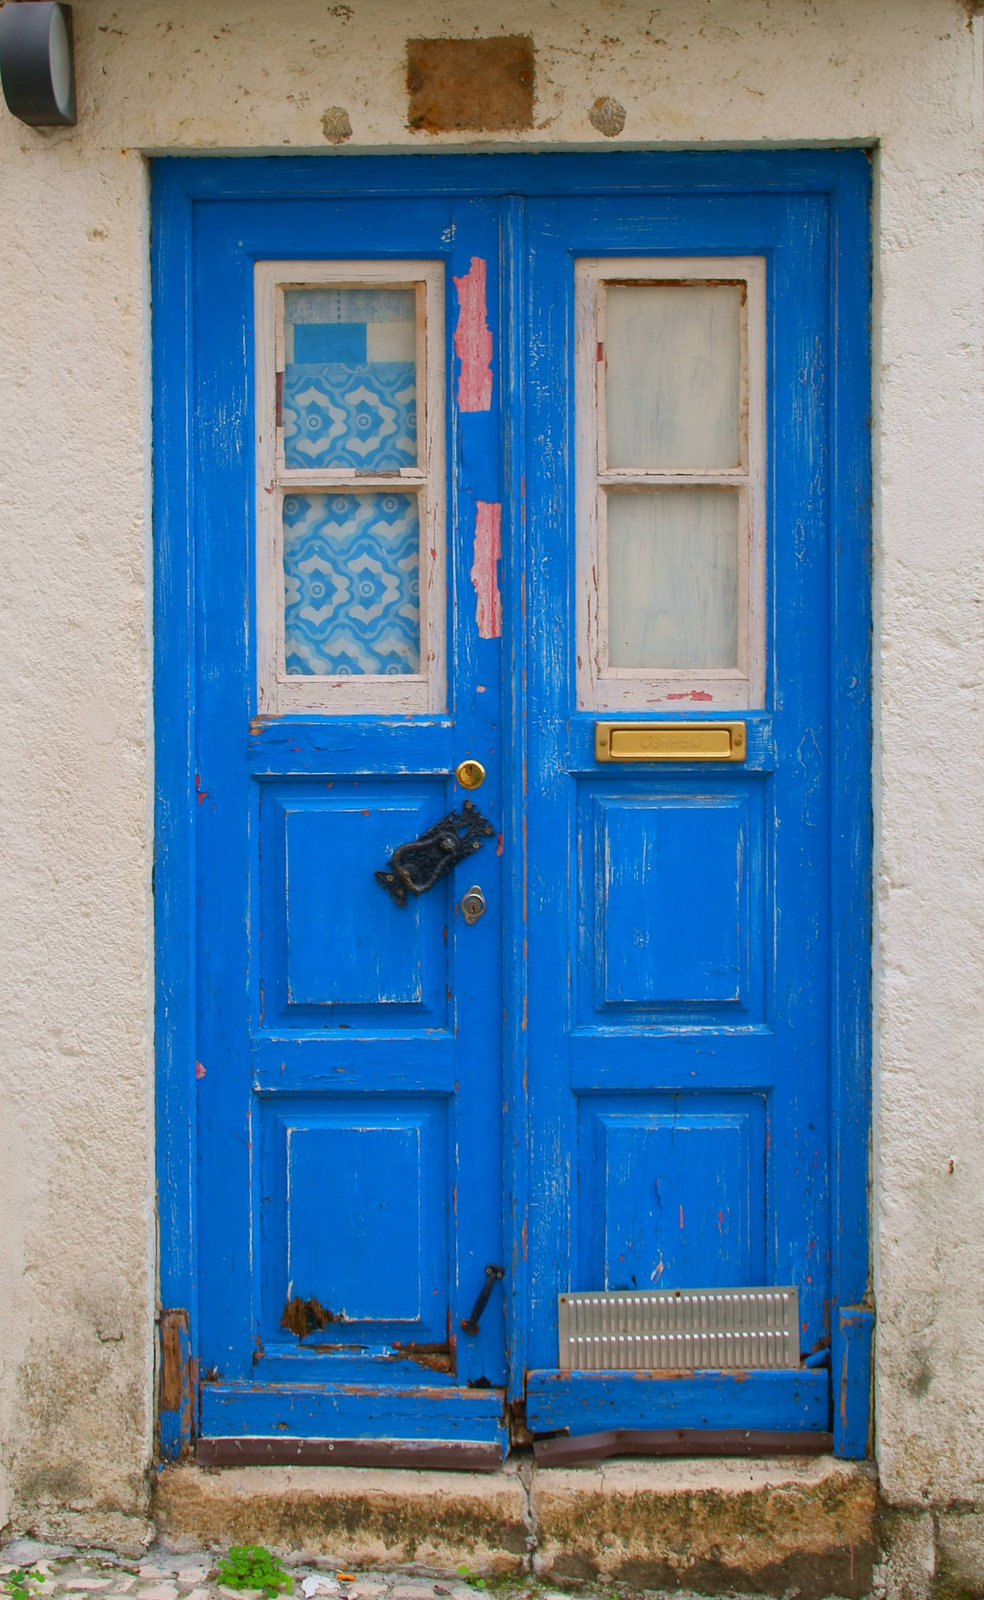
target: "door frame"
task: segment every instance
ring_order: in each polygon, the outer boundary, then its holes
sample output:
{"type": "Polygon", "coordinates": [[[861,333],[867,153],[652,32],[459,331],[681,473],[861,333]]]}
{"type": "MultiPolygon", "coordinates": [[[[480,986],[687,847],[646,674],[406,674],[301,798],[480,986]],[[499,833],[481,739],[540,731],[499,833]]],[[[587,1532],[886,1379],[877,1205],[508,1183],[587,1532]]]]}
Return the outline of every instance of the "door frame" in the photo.
{"type": "MultiPolygon", "coordinates": [[[[152,162],[155,690],[155,868],[158,1237],[159,1241],[159,1454],[174,1460],[190,1447],[196,1431],[195,824],[195,503],[188,467],[193,436],[186,377],[194,362],[191,317],[196,201],[449,194],[504,198],[506,293],[513,305],[525,295],[525,265],[519,244],[524,196],[536,194],[803,193],[826,196],[831,227],[829,328],[831,348],[840,352],[828,382],[832,752],[830,851],[832,913],[831,1208],[831,1344],[834,1450],[840,1456],[863,1457],[869,1451],[872,1311],[869,1230],[871,860],[870,353],[870,166],[866,151],[641,152],[204,158],[162,157],[152,162]]],[[[525,759],[524,640],[526,536],[520,451],[525,422],[521,318],[503,321],[503,391],[512,396],[504,437],[503,592],[503,708],[517,733],[505,779],[503,825],[507,837],[522,837],[525,759]]],[[[504,1227],[513,1244],[506,1342],[512,1354],[508,1399],[523,1399],[528,1271],[520,1244],[526,1207],[524,967],[525,875],[517,871],[504,888],[504,943],[515,984],[505,1003],[504,1076],[509,1110],[505,1127],[504,1227]]]]}

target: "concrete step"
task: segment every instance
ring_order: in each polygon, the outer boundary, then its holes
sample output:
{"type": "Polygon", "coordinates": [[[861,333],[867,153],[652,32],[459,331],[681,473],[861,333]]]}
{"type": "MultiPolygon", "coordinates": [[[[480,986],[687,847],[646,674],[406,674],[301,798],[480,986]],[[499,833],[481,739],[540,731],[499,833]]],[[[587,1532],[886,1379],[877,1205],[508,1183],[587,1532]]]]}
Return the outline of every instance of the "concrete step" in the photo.
{"type": "Polygon", "coordinates": [[[414,1567],[435,1575],[455,1575],[462,1564],[472,1576],[503,1580],[528,1574],[552,1583],[616,1584],[632,1590],[697,1590],[706,1595],[738,1591],[781,1596],[793,1589],[809,1600],[837,1594],[852,1600],[869,1593],[876,1554],[877,1485],[872,1471],[862,1464],[815,1457],[775,1460],[615,1460],[583,1467],[537,1467],[527,1460],[512,1460],[496,1473],[367,1468],[269,1467],[214,1469],[179,1464],[159,1473],[153,1509],[161,1537],[175,1549],[257,1542],[283,1554],[312,1560],[328,1556],[344,1570],[414,1567]]]}

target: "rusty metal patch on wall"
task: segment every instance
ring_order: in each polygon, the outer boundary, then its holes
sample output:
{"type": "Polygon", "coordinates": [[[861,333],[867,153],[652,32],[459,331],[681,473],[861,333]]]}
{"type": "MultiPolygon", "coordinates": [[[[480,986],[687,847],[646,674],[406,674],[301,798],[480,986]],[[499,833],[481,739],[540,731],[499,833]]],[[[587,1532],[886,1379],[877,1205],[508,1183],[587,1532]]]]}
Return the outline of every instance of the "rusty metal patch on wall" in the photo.
{"type": "Polygon", "coordinates": [[[533,124],[534,68],[533,39],[525,36],[508,36],[482,39],[409,39],[407,45],[408,127],[433,132],[464,130],[498,131],[530,128],[533,124]]]}

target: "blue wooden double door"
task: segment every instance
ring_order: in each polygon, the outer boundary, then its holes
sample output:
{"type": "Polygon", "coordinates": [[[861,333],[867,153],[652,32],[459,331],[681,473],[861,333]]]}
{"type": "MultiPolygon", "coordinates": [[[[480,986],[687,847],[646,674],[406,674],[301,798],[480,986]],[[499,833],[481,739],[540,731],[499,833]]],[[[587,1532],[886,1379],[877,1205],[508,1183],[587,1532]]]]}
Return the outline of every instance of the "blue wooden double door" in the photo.
{"type": "Polygon", "coordinates": [[[431,1441],[487,1462],[518,1436],[619,1428],[826,1430],[831,1424],[829,1350],[843,1305],[863,1303],[868,1268],[864,1232],[866,882],[864,484],[866,171],[856,154],[810,158],[517,157],[158,164],[156,207],[162,828],[173,864],[181,815],[187,873],[169,868],[160,1031],[169,1074],[165,1124],[165,1297],[190,1307],[200,1438],[267,1440],[273,1460],[302,1440],[395,1443],[411,1453],[431,1441]],[[732,1288],[795,1286],[801,1363],[768,1370],[568,1371],[559,1354],[558,1297],[570,1292],[732,1288]],[[175,1134],[178,1085],[187,1085],[190,1134],[175,1134]]]}

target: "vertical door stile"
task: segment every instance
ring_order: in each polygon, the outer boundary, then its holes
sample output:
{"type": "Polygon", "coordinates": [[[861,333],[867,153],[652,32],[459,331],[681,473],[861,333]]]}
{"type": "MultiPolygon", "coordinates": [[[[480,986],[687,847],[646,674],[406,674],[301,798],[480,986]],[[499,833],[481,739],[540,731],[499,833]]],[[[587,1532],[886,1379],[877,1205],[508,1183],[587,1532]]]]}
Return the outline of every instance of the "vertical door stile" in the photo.
{"type": "Polygon", "coordinates": [[[504,878],[503,956],[504,1072],[504,1227],[512,1278],[512,1292],[507,1298],[508,1399],[512,1404],[524,1400],[529,1328],[530,1266],[527,1219],[530,1174],[528,1071],[528,914],[529,910],[527,836],[529,677],[530,624],[526,500],[527,417],[526,388],[528,354],[526,306],[526,273],[525,200],[515,194],[503,201],[503,386],[511,401],[503,416],[505,483],[503,584],[504,600],[503,698],[505,725],[511,729],[504,769],[504,836],[508,843],[508,865],[504,878]]]}
{"type": "MultiPolygon", "coordinates": [[[[481,787],[467,794],[490,820],[494,835],[475,860],[455,869],[458,897],[474,883],[485,895],[489,907],[471,927],[458,912],[454,918],[453,1006],[458,1060],[455,1221],[458,1243],[458,1308],[455,1318],[459,1383],[490,1385],[501,1394],[505,1381],[505,1293],[512,1293],[511,1264],[506,1260],[502,1210],[502,911],[506,839],[503,820],[501,544],[503,503],[501,427],[503,384],[499,205],[489,200],[456,201],[448,272],[451,394],[455,417],[451,528],[454,589],[450,616],[454,681],[455,761],[476,760],[487,772],[481,787]],[[482,1290],[488,1265],[504,1266],[505,1276],[493,1290],[476,1335],[460,1328],[482,1290]]],[[[459,788],[456,804],[467,795],[459,788]]]]}

